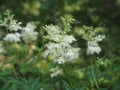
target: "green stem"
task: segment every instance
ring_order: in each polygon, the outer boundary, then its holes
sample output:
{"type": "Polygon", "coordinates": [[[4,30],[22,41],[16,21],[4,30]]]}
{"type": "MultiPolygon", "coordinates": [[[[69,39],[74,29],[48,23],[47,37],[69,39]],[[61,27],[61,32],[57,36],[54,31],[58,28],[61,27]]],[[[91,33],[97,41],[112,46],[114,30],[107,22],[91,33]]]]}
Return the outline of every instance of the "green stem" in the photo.
{"type": "Polygon", "coordinates": [[[93,66],[93,60],[91,60],[91,71],[93,80],[97,88],[99,88],[95,75],[94,69],[93,66]]]}
{"type": "Polygon", "coordinates": [[[66,65],[64,63],[63,68],[64,72],[66,76],[67,77],[71,87],[72,90],[73,88],[73,86],[71,81],[70,76],[66,68],[68,68],[64,66],[66,65]]]}

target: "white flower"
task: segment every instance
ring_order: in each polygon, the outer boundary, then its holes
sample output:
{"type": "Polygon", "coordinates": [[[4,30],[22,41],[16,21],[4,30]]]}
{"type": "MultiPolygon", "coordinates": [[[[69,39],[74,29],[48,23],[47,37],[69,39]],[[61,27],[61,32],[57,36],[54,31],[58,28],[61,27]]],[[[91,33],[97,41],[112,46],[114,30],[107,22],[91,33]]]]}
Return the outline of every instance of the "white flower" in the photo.
{"type": "Polygon", "coordinates": [[[96,42],[99,42],[103,40],[105,37],[105,35],[99,35],[95,37],[92,39],[96,42]]]}
{"type": "Polygon", "coordinates": [[[61,56],[63,57],[59,57],[54,60],[54,62],[57,62],[59,64],[63,64],[67,61],[65,61],[65,57],[61,56]]]}
{"type": "Polygon", "coordinates": [[[25,26],[27,27],[24,27],[22,31],[21,36],[25,42],[29,42],[34,41],[37,39],[38,34],[39,33],[34,31],[36,27],[34,24],[30,23],[29,23],[25,26]]]}
{"type": "Polygon", "coordinates": [[[65,42],[70,43],[70,44],[74,41],[76,41],[76,39],[71,35],[64,35],[62,41],[65,42]]]}
{"type": "Polygon", "coordinates": [[[26,26],[26,27],[23,28],[24,31],[34,31],[36,27],[33,23],[29,22],[28,22],[26,26]]]}
{"type": "Polygon", "coordinates": [[[52,55],[57,58],[58,57],[62,55],[63,53],[64,55],[64,52],[61,48],[63,47],[59,44],[55,43],[49,43],[44,46],[48,49],[45,51],[45,55],[43,56],[47,57],[48,55],[52,55]]]}
{"type": "Polygon", "coordinates": [[[60,28],[60,27],[53,25],[47,25],[43,28],[47,31],[48,35],[56,35],[57,33],[57,35],[61,33],[62,31],[60,28]]]}
{"type": "Polygon", "coordinates": [[[88,43],[87,54],[90,55],[91,53],[91,55],[95,53],[98,54],[101,52],[101,48],[99,47],[98,43],[97,43],[93,41],[88,41],[88,43]]]}
{"type": "Polygon", "coordinates": [[[74,62],[79,56],[79,52],[80,48],[74,48],[69,45],[70,46],[64,46],[64,44],[58,43],[50,43],[48,44],[47,44],[44,46],[48,49],[45,51],[45,55],[44,56],[46,57],[50,55],[53,55],[55,58],[54,62],[57,62],[58,64],[62,64],[66,62],[74,62]]]}
{"type": "Polygon", "coordinates": [[[63,70],[61,69],[57,66],[54,68],[52,68],[48,71],[52,72],[51,76],[50,74],[51,78],[56,77],[57,77],[57,76],[62,74],[63,70]]]}
{"type": "Polygon", "coordinates": [[[7,34],[5,38],[3,38],[4,41],[9,42],[20,42],[21,41],[20,38],[20,34],[18,33],[13,33],[15,34],[11,33],[9,34],[7,34]]]}
{"type": "Polygon", "coordinates": [[[72,48],[68,49],[68,50],[65,55],[65,56],[67,59],[68,60],[73,62],[74,60],[78,59],[79,55],[80,48],[72,48]]]}
{"type": "Polygon", "coordinates": [[[56,35],[46,35],[45,38],[49,39],[56,42],[60,42],[62,38],[62,36],[58,34],[54,34],[56,35]]]}
{"type": "Polygon", "coordinates": [[[87,54],[90,55],[91,53],[91,55],[95,53],[98,54],[102,51],[98,43],[104,39],[105,37],[105,35],[103,35],[99,34],[101,35],[96,35],[104,29],[100,27],[98,27],[94,29],[94,28],[90,26],[91,27],[85,26],[83,26],[84,31],[83,36],[83,40],[84,38],[87,42],[88,47],[87,50],[87,54]]]}
{"type": "Polygon", "coordinates": [[[95,53],[98,54],[102,51],[98,43],[98,42],[102,41],[105,37],[105,35],[99,35],[95,37],[93,37],[91,41],[88,41],[87,46],[88,44],[87,53],[89,56],[91,53],[91,55],[95,53]]]}
{"type": "Polygon", "coordinates": [[[61,48],[61,45],[57,43],[55,43],[50,42],[44,46],[47,47],[49,49],[57,48],[55,49],[60,48],[61,48]]]}
{"type": "Polygon", "coordinates": [[[13,20],[11,21],[10,22],[10,23],[8,27],[9,30],[12,31],[17,31],[22,28],[21,27],[20,25],[23,23],[21,22],[17,22],[17,20],[13,20]]]}
{"type": "Polygon", "coordinates": [[[61,36],[62,31],[58,26],[50,25],[46,25],[44,28],[48,35],[45,36],[45,38],[46,38],[53,41],[58,42],[60,42],[62,38],[62,34],[61,36]]]}
{"type": "Polygon", "coordinates": [[[49,39],[56,42],[62,42],[73,43],[71,42],[76,41],[74,37],[71,35],[65,35],[63,31],[57,26],[51,25],[49,25],[43,28],[47,31],[48,35],[45,36],[45,38],[49,39]]]}
{"type": "Polygon", "coordinates": [[[54,62],[58,62],[56,63],[61,64],[68,62],[74,62],[79,56],[79,52],[80,48],[74,48],[70,45],[75,41],[77,40],[71,35],[68,35],[61,30],[60,27],[51,25],[45,27],[44,28],[46,31],[48,35],[45,36],[45,38],[46,38],[52,41],[53,42],[50,42],[44,46],[48,49],[46,49],[44,57],[46,57],[50,55],[54,56],[55,60],[54,58],[54,62]]]}

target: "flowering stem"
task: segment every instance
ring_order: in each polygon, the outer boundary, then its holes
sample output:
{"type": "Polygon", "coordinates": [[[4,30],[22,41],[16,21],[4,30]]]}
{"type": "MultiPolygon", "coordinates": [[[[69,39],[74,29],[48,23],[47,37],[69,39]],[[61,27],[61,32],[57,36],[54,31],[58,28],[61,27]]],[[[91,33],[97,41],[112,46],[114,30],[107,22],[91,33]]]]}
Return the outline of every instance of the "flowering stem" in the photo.
{"type": "Polygon", "coordinates": [[[71,87],[72,90],[73,88],[73,86],[68,72],[67,71],[66,66],[65,68],[65,64],[64,63],[63,68],[64,72],[66,76],[67,77],[71,87]]]}
{"type": "Polygon", "coordinates": [[[93,60],[91,58],[91,71],[93,80],[97,88],[99,88],[95,75],[95,74],[93,66],[93,60]]]}

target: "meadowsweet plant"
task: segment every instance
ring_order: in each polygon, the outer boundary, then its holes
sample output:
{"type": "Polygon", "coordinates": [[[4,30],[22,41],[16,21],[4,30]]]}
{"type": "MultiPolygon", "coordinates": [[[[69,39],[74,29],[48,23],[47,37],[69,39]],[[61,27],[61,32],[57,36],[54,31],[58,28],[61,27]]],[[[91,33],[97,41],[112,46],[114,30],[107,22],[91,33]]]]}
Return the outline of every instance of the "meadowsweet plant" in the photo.
{"type": "MultiPolygon", "coordinates": [[[[39,30],[35,30],[37,29],[37,25],[33,22],[29,22],[25,24],[25,26],[20,22],[18,20],[14,19],[14,15],[13,15],[8,11],[6,11],[0,18],[0,70],[3,70],[3,74],[0,74],[0,84],[3,83],[1,86],[2,86],[2,90],[8,90],[9,88],[12,90],[97,90],[99,87],[99,79],[101,79],[96,76],[100,76],[100,72],[99,67],[95,66],[98,65],[107,67],[109,63],[109,60],[98,59],[94,58],[90,58],[89,61],[91,61],[90,65],[84,62],[86,61],[81,51],[86,49],[84,48],[80,48],[79,45],[78,40],[76,39],[74,34],[72,34],[72,25],[75,21],[74,19],[61,17],[59,22],[57,23],[59,24],[53,24],[45,25],[41,27],[40,32],[44,32],[39,34],[39,30]],[[52,60],[49,60],[50,57],[52,57],[52,60]],[[6,78],[2,78],[4,75],[6,78]]],[[[88,56],[95,56],[95,55],[99,56],[99,55],[102,50],[99,44],[105,37],[105,35],[99,33],[103,32],[101,28],[96,28],[85,26],[83,26],[83,32],[84,32],[81,37],[78,37],[78,39],[84,39],[87,43],[87,48],[86,52],[88,56]]]]}
{"type": "Polygon", "coordinates": [[[47,32],[47,35],[44,37],[49,40],[49,43],[45,44],[46,49],[47,48],[45,52],[45,55],[44,56],[46,57],[50,55],[53,55],[54,57],[54,62],[58,63],[59,64],[63,64],[69,62],[74,62],[78,59],[79,55],[80,48],[76,48],[71,45],[75,40],[76,42],[76,40],[73,35],[66,34],[70,31],[70,23],[73,21],[71,20],[68,19],[68,20],[62,17],[61,19],[62,19],[64,25],[63,28],[64,28],[62,31],[62,28],[58,26],[52,25],[48,25],[42,28],[47,32]]]}
{"type": "Polygon", "coordinates": [[[20,42],[22,40],[27,43],[29,43],[36,40],[38,35],[38,32],[34,31],[36,28],[35,24],[32,22],[28,22],[25,27],[22,26],[22,22],[18,22],[18,21],[14,19],[14,15],[13,15],[9,13],[11,12],[7,11],[4,13],[5,17],[4,16],[3,20],[0,21],[0,26],[5,27],[6,28],[8,33],[7,34],[3,39],[4,41],[9,42],[20,42]]]}
{"type": "Polygon", "coordinates": [[[87,47],[88,45],[87,50],[87,54],[89,55],[93,55],[94,53],[98,54],[102,51],[98,43],[104,39],[105,37],[106,36],[98,33],[102,31],[102,29],[100,28],[95,28],[95,29],[92,27],[83,26],[84,33],[83,36],[83,40],[84,38],[87,42],[87,47]]]}
{"type": "MultiPolygon", "coordinates": [[[[95,54],[99,55],[102,50],[98,43],[102,41],[104,38],[105,40],[105,35],[104,34],[100,34],[102,31],[103,33],[103,28],[97,27],[98,28],[94,28],[91,26],[89,27],[84,25],[82,28],[84,31],[82,32],[84,32],[82,36],[83,39],[87,41],[87,50],[86,51],[87,55],[91,55],[91,58],[89,59],[90,61],[91,67],[90,65],[91,73],[90,81],[91,83],[91,87],[95,86],[94,85],[98,88],[99,88],[99,86],[96,74],[94,73],[96,73],[98,69],[97,70],[94,68],[98,68],[93,64],[95,64],[97,59],[95,58],[95,54]]],[[[105,64],[104,61],[103,63],[105,64]]]]}
{"type": "MultiPolygon", "coordinates": [[[[22,22],[18,22],[20,21],[14,19],[14,15],[11,14],[10,11],[6,11],[0,19],[0,28],[1,26],[0,32],[4,33],[2,34],[1,34],[0,38],[0,42],[3,42],[0,45],[0,53],[6,54],[11,57],[9,57],[9,61],[10,61],[16,62],[14,63],[21,67],[22,66],[24,66],[33,59],[34,55],[32,58],[33,51],[36,49],[31,48],[32,46],[36,47],[35,44],[35,42],[37,38],[39,33],[36,30],[35,32],[36,26],[34,22],[28,22],[25,27],[24,25],[23,27],[22,22]],[[17,59],[14,61],[14,60],[16,57],[17,59]],[[21,60],[23,61],[18,61],[21,60]]],[[[7,56],[6,57],[7,59],[7,56]]]]}

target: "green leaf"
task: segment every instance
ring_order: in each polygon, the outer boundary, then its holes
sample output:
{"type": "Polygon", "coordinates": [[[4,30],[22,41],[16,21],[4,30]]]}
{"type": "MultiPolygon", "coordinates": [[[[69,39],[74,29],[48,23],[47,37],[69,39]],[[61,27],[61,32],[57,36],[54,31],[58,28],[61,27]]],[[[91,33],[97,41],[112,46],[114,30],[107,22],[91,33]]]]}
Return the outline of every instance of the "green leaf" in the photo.
{"type": "Polygon", "coordinates": [[[69,84],[64,80],[62,80],[63,84],[65,88],[65,90],[72,90],[69,84]]]}

